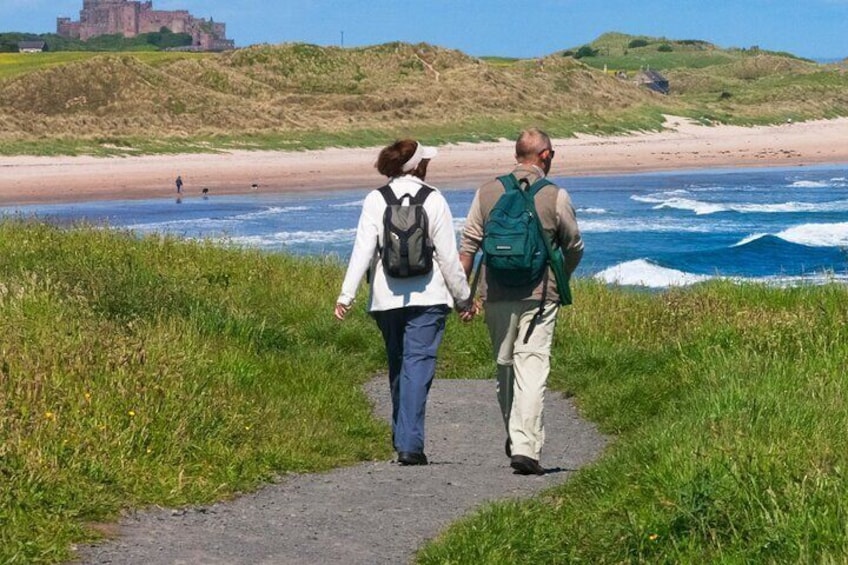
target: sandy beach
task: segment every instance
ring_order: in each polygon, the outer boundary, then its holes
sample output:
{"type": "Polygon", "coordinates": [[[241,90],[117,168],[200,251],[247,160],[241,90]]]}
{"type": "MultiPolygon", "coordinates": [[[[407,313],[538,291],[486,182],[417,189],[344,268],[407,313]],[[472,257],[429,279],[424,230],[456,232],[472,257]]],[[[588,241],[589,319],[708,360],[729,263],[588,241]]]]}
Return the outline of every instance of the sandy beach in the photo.
{"type": "MultiPolygon", "coordinates": [[[[379,148],[349,149],[334,148],[304,152],[242,151],[214,154],[98,158],[94,157],[0,157],[0,205],[71,202],[104,199],[133,199],[175,196],[175,179],[180,174],[185,184],[182,190],[186,196],[200,194],[205,187],[212,194],[223,194],[316,191],[374,187],[383,180],[373,167],[379,148]]],[[[553,141],[557,153],[551,176],[577,176],[693,169],[848,164],[848,118],[757,127],[699,126],[683,118],[669,117],[664,131],[612,137],[583,136],[553,141]]],[[[442,188],[471,188],[491,176],[509,170],[513,163],[513,140],[490,143],[444,145],[429,169],[428,181],[442,188]]]]}

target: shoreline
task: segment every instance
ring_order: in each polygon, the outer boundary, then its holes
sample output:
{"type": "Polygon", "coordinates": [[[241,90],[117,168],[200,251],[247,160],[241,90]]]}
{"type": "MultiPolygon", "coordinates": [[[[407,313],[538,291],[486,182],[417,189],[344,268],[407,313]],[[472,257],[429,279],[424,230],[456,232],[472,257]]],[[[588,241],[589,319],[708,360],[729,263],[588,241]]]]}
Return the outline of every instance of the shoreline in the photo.
{"type": "MultiPolygon", "coordinates": [[[[260,193],[300,193],[377,187],[385,180],[373,167],[380,148],[333,148],[300,152],[264,151],[236,151],[223,153],[101,158],[97,157],[0,157],[0,206],[169,197],[176,197],[175,179],[179,174],[184,182],[183,197],[199,195],[204,187],[212,195],[260,193]]],[[[605,137],[582,135],[573,138],[552,140],[557,154],[550,175],[556,177],[599,176],[692,170],[781,167],[848,164],[848,118],[783,124],[772,126],[699,126],[684,118],[668,116],[664,131],[605,137]]],[[[441,146],[429,170],[428,181],[439,188],[474,188],[491,176],[509,171],[513,165],[514,141],[504,140],[496,142],[462,143],[441,146]]]]}

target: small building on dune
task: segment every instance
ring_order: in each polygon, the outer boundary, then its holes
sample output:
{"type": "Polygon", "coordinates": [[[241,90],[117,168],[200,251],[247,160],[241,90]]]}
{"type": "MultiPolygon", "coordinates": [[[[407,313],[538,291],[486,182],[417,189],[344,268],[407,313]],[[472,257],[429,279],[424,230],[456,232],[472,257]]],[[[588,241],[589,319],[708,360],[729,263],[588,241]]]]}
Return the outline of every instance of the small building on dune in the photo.
{"type": "Polygon", "coordinates": [[[646,87],[656,92],[666,95],[670,94],[670,88],[669,81],[662,75],[658,72],[653,70],[643,70],[638,73],[635,78],[636,84],[646,87]]]}
{"type": "Polygon", "coordinates": [[[18,51],[21,53],[39,53],[44,51],[46,45],[44,41],[19,41],[18,44],[18,51]]]}

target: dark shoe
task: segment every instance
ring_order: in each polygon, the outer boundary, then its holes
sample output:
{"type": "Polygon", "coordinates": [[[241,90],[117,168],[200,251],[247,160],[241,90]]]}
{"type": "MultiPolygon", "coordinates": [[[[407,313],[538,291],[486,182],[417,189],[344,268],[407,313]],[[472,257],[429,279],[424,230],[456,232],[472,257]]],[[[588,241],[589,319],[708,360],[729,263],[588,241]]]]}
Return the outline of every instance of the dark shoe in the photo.
{"type": "Polygon", "coordinates": [[[427,465],[428,461],[426,455],[422,452],[398,452],[398,463],[402,465],[427,465]]]}
{"type": "Polygon", "coordinates": [[[542,468],[537,460],[521,455],[516,455],[511,457],[511,462],[510,466],[514,469],[516,474],[525,475],[544,475],[546,471],[542,468]]]}
{"type": "Polygon", "coordinates": [[[509,437],[506,438],[505,447],[505,452],[507,457],[510,458],[512,457],[511,446],[511,441],[509,437]]]}

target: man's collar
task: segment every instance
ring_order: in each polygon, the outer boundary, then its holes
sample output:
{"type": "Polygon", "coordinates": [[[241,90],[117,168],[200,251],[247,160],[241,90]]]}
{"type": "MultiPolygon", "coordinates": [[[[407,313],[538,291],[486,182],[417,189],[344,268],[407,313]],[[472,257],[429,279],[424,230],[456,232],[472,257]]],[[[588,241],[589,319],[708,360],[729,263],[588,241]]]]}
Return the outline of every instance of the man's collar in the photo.
{"type": "Polygon", "coordinates": [[[522,163],[518,163],[515,170],[522,170],[535,173],[540,178],[546,177],[544,170],[540,167],[534,164],[522,163]]]}

